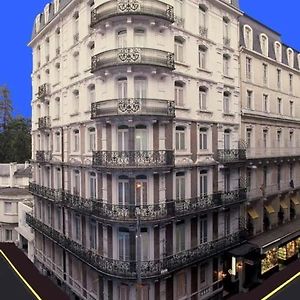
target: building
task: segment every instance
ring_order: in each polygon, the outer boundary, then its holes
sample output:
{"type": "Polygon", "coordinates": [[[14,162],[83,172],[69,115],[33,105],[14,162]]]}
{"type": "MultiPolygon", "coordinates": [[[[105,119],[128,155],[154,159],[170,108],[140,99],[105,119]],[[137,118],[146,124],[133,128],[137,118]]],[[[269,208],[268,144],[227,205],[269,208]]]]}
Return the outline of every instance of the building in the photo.
{"type": "Polygon", "coordinates": [[[223,255],[225,251],[244,242],[246,194],[242,177],[246,155],[240,137],[239,36],[238,18],[241,14],[236,0],[167,1],[145,0],[138,1],[59,1],[46,5],[44,12],[36,17],[31,44],[33,52],[33,94],[32,151],[34,174],[30,189],[35,196],[34,215],[27,215],[27,221],[35,232],[35,263],[45,272],[66,288],[71,296],[78,299],[180,299],[185,297],[220,298],[223,292],[222,281],[226,263],[223,255]]]}
{"type": "Polygon", "coordinates": [[[300,200],[299,196],[300,182],[300,170],[299,166],[300,146],[299,142],[300,130],[300,108],[299,104],[300,96],[299,82],[300,76],[300,53],[282,42],[281,35],[247,15],[240,17],[240,29],[241,101],[242,112],[241,121],[241,136],[247,148],[247,164],[246,178],[248,188],[247,193],[247,228],[251,237],[250,242],[258,246],[261,255],[256,262],[258,270],[254,271],[253,266],[253,259],[248,259],[244,269],[246,286],[250,288],[252,283],[269,275],[297,257],[299,249],[300,226],[300,200]]]}

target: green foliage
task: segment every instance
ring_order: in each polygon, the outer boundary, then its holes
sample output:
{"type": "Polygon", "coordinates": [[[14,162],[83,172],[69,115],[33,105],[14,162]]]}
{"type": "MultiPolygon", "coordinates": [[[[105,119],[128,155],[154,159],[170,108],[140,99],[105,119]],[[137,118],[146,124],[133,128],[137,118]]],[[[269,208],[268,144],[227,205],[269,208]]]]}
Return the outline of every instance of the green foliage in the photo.
{"type": "Polygon", "coordinates": [[[31,158],[31,123],[30,119],[28,119],[21,117],[16,117],[9,122],[4,130],[0,134],[0,163],[5,163],[14,162],[23,163],[31,158]]]}

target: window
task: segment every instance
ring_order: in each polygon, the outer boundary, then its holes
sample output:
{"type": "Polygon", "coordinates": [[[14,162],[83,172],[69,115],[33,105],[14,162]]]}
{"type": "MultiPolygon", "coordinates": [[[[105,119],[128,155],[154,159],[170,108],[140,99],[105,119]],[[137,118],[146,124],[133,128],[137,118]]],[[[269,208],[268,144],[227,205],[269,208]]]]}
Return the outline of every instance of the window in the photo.
{"type": "Polygon", "coordinates": [[[61,225],[62,225],[61,221],[62,211],[61,207],[59,207],[58,206],[56,215],[57,225],[57,229],[60,230],[61,230],[61,225]]]}
{"type": "Polygon", "coordinates": [[[247,128],[246,133],[246,142],[247,148],[251,148],[252,133],[252,129],[251,128],[247,128]]]}
{"type": "Polygon", "coordinates": [[[74,225],[75,229],[75,240],[80,241],[81,237],[81,224],[80,215],[76,214],[74,219],[75,225],[74,223],[75,227],[74,225]]]}
{"type": "Polygon", "coordinates": [[[147,97],[147,79],[143,77],[135,77],[134,80],[134,97],[140,99],[142,99],[147,97]]]}
{"type": "Polygon", "coordinates": [[[263,95],[263,110],[264,112],[268,112],[269,105],[268,101],[269,103],[268,99],[268,95],[264,94],[263,95]]]}
{"type": "Polygon", "coordinates": [[[290,48],[288,48],[287,51],[287,57],[288,63],[290,67],[294,67],[294,51],[290,48]]]}
{"type": "Polygon", "coordinates": [[[200,197],[205,196],[208,194],[208,174],[207,170],[201,170],[200,173],[200,197]]]}
{"type": "Polygon", "coordinates": [[[228,92],[224,92],[223,95],[223,112],[226,113],[230,113],[230,93],[228,92]]]}
{"type": "Polygon", "coordinates": [[[56,78],[55,79],[58,84],[60,80],[60,65],[58,62],[55,66],[55,76],[56,78]]]}
{"type": "Polygon", "coordinates": [[[251,80],[252,76],[252,59],[250,57],[246,57],[246,79],[251,80]]]}
{"type": "Polygon", "coordinates": [[[229,169],[225,169],[224,172],[224,191],[225,193],[230,192],[231,186],[230,178],[231,179],[230,171],[229,169]]]}
{"type": "Polygon", "coordinates": [[[294,172],[294,168],[293,164],[290,164],[289,167],[289,179],[292,180],[293,178],[294,172]]]}
{"type": "Polygon", "coordinates": [[[91,152],[95,150],[96,148],[96,134],[95,127],[94,129],[93,127],[88,129],[88,152],[91,152]]]}
{"type": "Polygon", "coordinates": [[[55,32],[55,47],[56,55],[59,55],[60,53],[60,28],[57,28],[55,32]]]}
{"type": "Polygon", "coordinates": [[[268,142],[268,130],[263,130],[263,147],[266,148],[267,148],[268,142]]]}
{"type": "Polygon", "coordinates": [[[80,91],[76,90],[74,91],[73,92],[73,114],[78,114],[79,112],[79,92],[80,91]]]}
{"type": "Polygon", "coordinates": [[[134,46],[137,47],[145,47],[145,30],[143,29],[134,29],[134,46]]]}
{"type": "Polygon", "coordinates": [[[118,185],[118,201],[120,206],[129,204],[129,179],[125,176],[119,176],[118,185]]]}
{"type": "Polygon", "coordinates": [[[118,131],[118,151],[128,151],[128,144],[129,136],[128,127],[126,126],[119,126],[118,131]]]}
{"type": "Polygon", "coordinates": [[[94,41],[90,41],[87,46],[87,57],[88,67],[90,63],[90,57],[92,57],[94,55],[95,45],[94,41]]]}
{"type": "Polygon", "coordinates": [[[231,130],[227,129],[225,130],[224,131],[224,149],[226,150],[230,149],[230,131],[231,130]]]}
{"type": "Polygon", "coordinates": [[[206,279],[206,266],[205,264],[201,264],[200,267],[200,282],[201,284],[205,283],[206,279]]]}
{"type": "Polygon", "coordinates": [[[60,99],[58,96],[55,100],[55,118],[59,119],[60,117],[60,99]]]}
{"type": "Polygon", "coordinates": [[[253,45],[252,38],[252,30],[250,26],[246,25],[244,27],[244,40],[246,48],[252,49],[252,43],[253,45]]]}
{"type": "Polygon", "coordinates": [[[180,172],[176,174],[176,200],[184,200],[185,198],[185,174],[184,172],[180,172]]]}
{"type": "Polygon", "coordinates": [[[73,174],[73,194],[76,195],[80,195],[80,174],[79,170],[75,170],[73,174]]]}
{"type": "Polygon", "coordinates": [[[268,177],[268,168],[267,166],[263,166],[263,185],[266,187],[268,184],[268,179],[267,181],[268,177]]]}
{"type": "Polygon", "coordinates": [[[117,82],[117,87],[118,99],[128,98],[127,97],[127,78],[119,78],[117,82]]]}
{"type": "Polygon", "coordinates": [[[230,33],[230,20],[226,17],[224,17],[223,20],[223,41],[225,45],[229,45],[230,33]]]}
{"type": "Polygon", "coordinates": [[[293,74],[289,74],[289,92],[292,93],[293,91],[293,74]]]}
{"type": "Polygon", "coordinates": [[[266,84],[268,83],[268,65],[264,63],[263,64],[263,83],[266,84]]]}
{"type": "Polygon", "coordinates": [[[206,216],[201,216],[200,219],[200,243],[205,243],[207,242],[208,232],[207,216],[205,215],[206,216]]]}
{"type": "Polygon", "coordinates": [[[179,106],[183,107],[184,105],[184,83],[180,81],[175,81],[175,102],[176,106],[179,106]]]}
{"type": "Polygon", "coordinates": [[[294,132],[291,130],[289,133],[289,146],[293,148],[294,146],[294,132]]]}
{"type": "Polygon", "coordinates": [[[180,62],[184,62],[183,52],[184,46],[184,40],[180,37],[175,37],[175,46],[174,53],[175,61],[180,62]]]}
{"type": "Polygon", "coordinates": [[[49,56],[50,40],[48,36],[45,40],[45,61],[48,62],[49,62],[50,58],[49,56]]]}
{"type": "Polygon", "coordinates": [[[75,52],[73,56],[73,73],[74,77],[76,75],[78,75],[79,71],[79,52],[75,52]]]}
{"type": "Polygon", "coordinates": [[[207,130],[208,132],[207,128],[200,128],[199,139],[199,149],[202,150],[207,150],[208,148],[208,135],[207,130]]]}
{"type": "Polygon", "coordinates": [[[247,90],[247,109],[252,109],[252,105],[253,101],[252,97],[253,95],[253,91],[247,90]]]}
{"type": "Polygon", "coordinates": [[[142,285],[141,290],[141,299],[139,300],[149,300],[149,286],[147,285],[142,285]]]}
{"type": "Polygon", "coordinates": [[[281,62],[282,53],[281,52],[281,44],[279,42],[275,42],[274,45],[276,60],[279,62],[281,62]]]}
{"type": "Polygon", "coordinates": [[[119,260],[126,261],[130,260],[130,235],[128,229],[122,228],[120,228],[119,231],[119,260]]]}
{"type": "Polygon", "coordinates": [[[97,248],[97,237],[96,222],[95,220],[91,220],[90,225],[90,231],[89,229],[90,237],[90,248],[94,250],[98,249],[97,248]]]}
{"type": "Polygon", "coordinates": [[[282,133],[281,130],[278,130],[277,133],[277,143],[278,147],[281,147],[281,137],[282,133]]]}
{"type": "Polygon", "coordinates": [[[12,241],[12,230],[10,229],[5,229],[5,241],[12,241]]]}
{"type": "Polygon", "coordinates": [[[177,253],[185,250],[185,225],[184,221],[183,221],[176,223],[176,251],[177,253]]]}
{"type": "Polygon", "coordinates": [[[62,187],[62,179],[61,170],[60,168],[56,168],[56,179],[55,177],[56,181],[56,187],[57,189],[61,189],[62,187]]]}
{"type": "Polygon", "coordinates": [[[54,0],[54,13],[58,13],[57,12],[59,9],[60,4],[60,0],[54,0]]]}
{"type": "Polygon", "coordinates": [[[206,69],[206,64],[207,48],[204,46],[199,46],[198,49],[198,60],[199,68],[204,69],[206,69]]]}
{"type": "Polygon", "coordinates": [[[277,98],[278,110],[278,114],[282,114],[282,99],[281,98],[277,98]]]}
{"type": "Polygon", "coordinates": [[[281,167],[279,164],[277,167],[277,186],[279,191],[281,187],[281,185],[280,187],[281,183],[281,167]]]}
{"type": "Polygon", "coordinates": [[[75,12],[73,16],[74,21],[73,22],[73,42],[74,44],[78,42],[79,38],[79,12],[75,12]]]}
{"type": "Polygon", "coordinates": [[[201,5],[199,5],[199,28],[200,32],[204,29],[208,28],[207,27],[206,25],[207,21],[206,22],[207,8],[205,6],[201,5]]]}
{"type": "Polygon", "coordinates": [[[90,104],[95,102],[95,86],[96,85],[93,84],[89,85],[88,90],[88,97],[89,101],[88,103],[90,104]]]}
{"type": "Polygon", "coordinates": [[[12,202],[4,202],[4,213],[7,214],[11,214],[12,212],[12,202]]]}
{"type": "Polygon", "coordinates": [[[121,30],[117,32],[117,48],[126,48],[127,46],[127,31],[125,30],[121,30]]]}
{"type": "Polygon", "coordinates": [[[207,110],[207,88],[205,87],[199,87],[199,109],[202,110],[207,110]]]}
{"type": "Polygon", "coordinates": [[[56,146],[55,150],[56,152],[60,152],[60,148],[61,140],[60,132],[56,132],[55,135],[55,146],[56,146]]]}
{"type": "Polygon", "coordinates": [[[179,18],[183,18],[183,1],[181,0],[175,0],[175,16],[177,16],[179,18]]]}
{"type": "Polygon", "coordinates": [[[176,150],[185,150],[185,128],[181,126],[177,126],[176,129],[176,150]]]}
{"type": "Polygon", "coordinates": [[[94,172],[90,172],[89,175],[89,197],[93,199],[96,199],[97,195],[97,188],[96,177],[96,173],[94,172]]]}
{"type": "Polygon", "coordinates": [[[147,205],[147,198],[148,190],[147,177],[145,176],[137,176],[135,182],[135,201],[136,205],[142,205],[140,206],[147,205]]]}
{"type": "Polygon", "coordinates": [[[228,210],[224,212],[224,229],[225,235],[229,235],[230,233],[230,211],[228,210]]]}
{"type": "MultiPolygon", "coordinates": [[[[141,228],[141,249],[142,261],[146,261],[149,260],[150,245],[149,240],[149,234],[147,228],[141,228]]],[[[149,298],[144,298],[147,299],[149,298]]],[[[145,287],[146,289],[146,286],[145,287]]]]}
{"type": "Polygon", "coordinates": [[[289,104],[289,113],[291,117],[294,115],[293,101],[290,101],[289,104]]]}
{"type": "Polygon", "coordinates": [[[176,293],[176,299],[186,299],[187,291],[187,282],[186,273],[184,272],[182,272],[177,275],[176,293]]]}
{"type": "Polygon", "coordinates": [[[263,55],[268,56],[268,38],[265,34],[261,34],[260,38],[261,50],[263,55]]]}
{"type": "Polygon", "coordinates": [[[73,131],[73,152],[79,152],[79,130],[77,129],[73,131]]]}
{"type": "Polygon", "coordinates": [[[281,87],[281,70],[279,69],[277,69],[277,88],[280,89],[281,87]]]}
{"type": "Polygon", "coordinates": [[[247,191],[250,191],[251,189],[252,183],[251,185],[252,179],[251,181],[252,175],[252,170],[249,168],[247,168],[246,175],[247,191]]]}
{"type": "Polygon", "coordinates": [[[147,127],[143,125],[137,125],[135,131],[135,150],[140,151],[144,151],[148,150],[148,138],[147,127]]]}
{"type": "Polygon", "coordinates": [[[228,55],[223,55],[223,73],[225,76],[229,76],[229,72],[230,60],[230,56],[228,55]]]}
{"type": "Polygon", "coordinates": [[[127,285],[121,284],[119,288],[119,299],[122,300],[129,300],[129,287],[127,285]]]}

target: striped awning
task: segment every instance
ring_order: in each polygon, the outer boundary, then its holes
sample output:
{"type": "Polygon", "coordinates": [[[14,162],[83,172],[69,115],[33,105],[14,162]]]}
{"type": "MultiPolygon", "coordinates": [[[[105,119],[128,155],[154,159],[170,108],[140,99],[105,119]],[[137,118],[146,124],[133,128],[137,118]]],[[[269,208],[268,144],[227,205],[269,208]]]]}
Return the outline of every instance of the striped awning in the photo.
{"type": "Polygon", "coordinates": [[[292,201],[294,205],[299,205],[300,203],[298,197],[295,196],[291,198],[291,202],[292,201]]]}
{"type": "Polygon", "coordinates": [[[259,216],[257,212],[254,208],[249,208],[247,211],[251,218],[253,219],[257,219],[259,216]]]}
{"type": "Polygon", "coordinates": [[[285,201],[281,201],[280,204],[280,205],[283,209],[287,209],[288,207],[288,206],[285,201]]]}
{"type": "Polygon", "coordinates": [[[274,208],[270,205],[266,205],[264,206],[266,210],[269,214],[274,213],[275,213],[275,212],[274,208]]]}

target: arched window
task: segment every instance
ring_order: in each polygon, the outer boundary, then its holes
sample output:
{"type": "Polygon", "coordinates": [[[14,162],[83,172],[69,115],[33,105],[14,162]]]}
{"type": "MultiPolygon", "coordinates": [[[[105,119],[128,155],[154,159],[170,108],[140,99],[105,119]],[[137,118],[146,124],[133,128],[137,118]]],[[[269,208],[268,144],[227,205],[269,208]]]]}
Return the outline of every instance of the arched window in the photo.
{"type": "Polygon", "coordinates": [[[60,152],[61,150],[61,146],[60,148],[61,142],[61,136],[59,131],[58,130],[55,134],[55,150],[56,152],[60,152]]]}
{"type": "Polygon", "coordinates": [[[183,38],[179,36],[175,36],[174,54],[175,60],[176,61],[180,62],[184,62],[184,40],[183,38]]]}
{"type": "Polygon", "coordinates": [[[225,129],[224,132],[224,149],[226,150],[230,149],[230,137],[231,133],[230,129],[225,129]]]}
{"type": "Polygon", "coordinates": [[[280,62],[281,62],[282,58],[282,50],[280,42],[276,41],[274,44],[275,56],[277,61],[280,62]]]}
{"type": "Polygon", "coordinates": [[[79,71],[79,53],[77,50],[73,55],[73,69],[74,75],[78,75],[79,71]]]}
{"type": "Polygon", "coordinates": [[[55,118],[58,118],[56,119],[60,118],[60,99],[61,98],[57,97],[55,99],[55,118]]]}
{"type": "Polygon", "coordinates": [[[268,56],[268,38],[265,34],[261,34],[260,36],[260,40],[261,50],[263,55],[268,56]]]}
{"type": "Polygon", "coordinates": [[[57,13],[59,9],[60,1],[61,0],[54,0],[54,13],[57,13]]]}
{"type": "Polygon", "coordinates": [[[288,48],[287,51],[287,57],[288,63],[290,67],[294,67],[294,51],[290,48],[288,48]]]}
{"type": "Polygon", "coordinates": [[[202,150],[207,150],[208,148],[208,129],[204,127],[201,127],[199,130],[199,149],[202,150]]]}
{"type": "Polygon", "coordinates": [[[207,7],[203,5],[199,5],[199,30],[201,33],[201,28],[202,30],[207,28],[207,7]]]}
{"type": "Polygon", "coordinates": [[[45,24],[47,23],[49,19],[50,5],[48,2],[45,6],[44,11],[44,18],[45,24]]]}
{"type": "Polygon", "coordinates": [[[251,27],[247,25],[245,25],[244,28],[244,41],[246,48],[251,49],[253,48],[253,32],[251,27]]]}
{"type": "Polygon", "coordinates": [[[199,89],[199,109],[202,110],[207,110],[207,88],[203,86],[200,86],[199,89]]]}
{"type": "Polygon", "coordinates": [[[200,173],[200,188],[199,193],[201,197],[206,196],[208,193],[208,171],[206,170],[201,170],[200,173]]]}
{"type": "Polygon", "coordinates": [[[117,48],[123,48],[127,47],[127,31],[126,29],[122,29],[117,32],[117,48]]]}
{"type": "Polygon", "coordinates": [[[117,80],[117,90],[118,96],[117,94],[118,99],[119,99],[127,98],[127,79],[126,77],[122,77],[117,80]]]}
{"type": "Polygon", "coordinates": [[[39,32],[40,28],[41,16],[41,14],[38,14],[35,19],[35,33],[39,32]]]}
{"type": "Polygon", "coordinates": [[[199,45],[198,48],[198,60],[199,68],[204,69],[206,69],[207,63],[207,47],[203,46],[204,45],[199,45]]]}
{"type": "Polygon", "coordinates": [[[80,177],[80,171],[78,170],[74,170],[73,175],[73,195],[80,195],[81,186],[80,177]]]}
{"type": "Polygon", "coordinates": [[[230,113],[230,98],[231,96],[229,92],[225,91],[223,94],[223,112],[226,113],[230,113]]]}
{"type": "Polygon", "coordinates": [[[228,17],[223,17],[223,41],[224,45],[229,46],[230,44],[230,21],[228,17]]]}
{"type": "Polygon", "coordinates": [[[229,76],[230,62],[230,56],[228,54],[224,54],[223,57],[223,73],[225,76],[229,76]]]}
{"type": "Polygon", "coordinates": [[[97,195],[97,188],[96,173],[94,172],[89,172],[89,197],[92,199],[96,199],[97,195]]]}
{"type": "Polygon", "coordinates": [[[185,84],[181,81],[175,81],[175,98],[174,96],[175,101],[175,105],[183,107],[184,105],[184,88],[185,84]]]}
{"type": "Polygon", "coordinates": [[[146,33],[145,35],[145,30],[141,28],[138,28],[134,29],[134,46],[137,47],[145,47],[145,39],[146,33]]]}
{"type": "Polygon", "coordinates": [[[89,129],[88,127],[88,151],[91,152],[96,150],[96,131],[94,127],[90,127],[89,129]]]}

